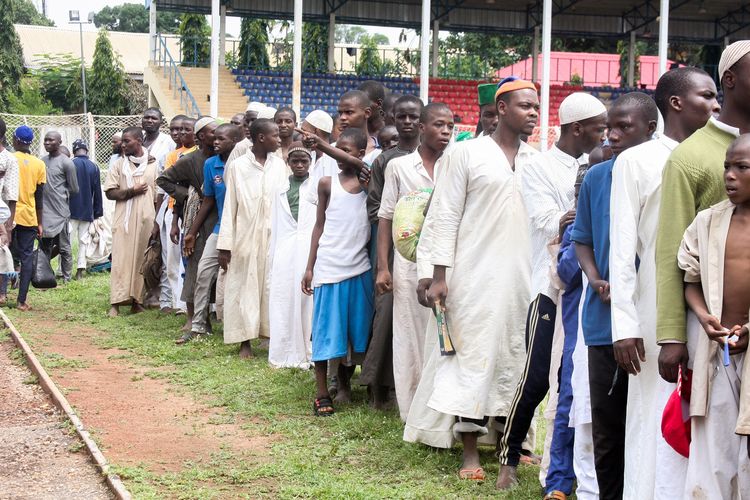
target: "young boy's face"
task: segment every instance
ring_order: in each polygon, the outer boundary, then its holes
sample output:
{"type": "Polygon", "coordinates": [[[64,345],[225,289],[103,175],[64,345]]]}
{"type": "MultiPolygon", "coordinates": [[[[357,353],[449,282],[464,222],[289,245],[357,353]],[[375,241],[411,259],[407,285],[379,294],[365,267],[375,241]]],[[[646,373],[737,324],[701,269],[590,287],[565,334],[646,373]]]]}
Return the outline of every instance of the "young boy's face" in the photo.
{"type": "Polygon", "coordinates": [[[750,199],[750,139],[738,139],[729,149],[726,156],[724,178],[727,195],[731,202],[737,205],[747,203],[750,199]]]}
{"type": "MultiPolygon", "coordinates": [[[[351,156],[361,159],[365,154],[365,149],[359,149],[355,143],[355,141],[350,138],[346,137],[340,137],[336,144],[336,148],[337,148],[345,152],[351,156]]],[[[349,170],[352,168],[347,164],[338,162],[338,167],[342,170],[349,170]]]]}
{"type": "Polygon", "coordinates": [[[394,115],[395,125],[399,136],[407,139],[411,139],[417,137],[419,133],[419,118],[421,110],[419,105],[414,102],[406,101],[398,104],[394,109],[394,115]]]}
{"type": "Polygon", "coordinates": [[[181,120],[172,120],[169,127],[170,135],[172,139],[178,146],[181,145],[181,138],[182,124],[181,120]]]}
{"type": "Polygon", "coordinates": [[[609,113],[607,125],[609,130],[608,137],[610,147],[616,156],[625,150],[649,140],[655,129],[655,122],[651,121],[647,121],[641,109],[632,105],[624,105],[622,106],[614,106],[609,113]]]}
{"type": "Polygon", "coordinates": [[[399,136],[397,130],[392,126],[385,126],[378,136],[378,140],[382,151],[387,151],[397,146],[399,140],[399,136]]]}
{"type": "Polygon", "coordinates": [[[271,153],[277,151],[281,145],[281,139],[279,133],[279,128],[274,124],[267,133],[260,134],[258,137],[259,141],[267,152],[271,153]]]}
{"type": "Polygon", "coordinates": [[[300,179],[306,177],[310,168],[311,160],[310,156],[300,151],[295,151],[290,153],[288,159],[288,164],[295,178],[300,179]]]}
{"type": "Polygon", "coordinates": [[[497,109],[494,103],[489,103],[491,104],[486,104],[480,107],[480,122],[482,126],[482,129],[485,135],[489,135],[493,133],[497,127],[498,121],[498,114],[497,109]]]}
{"type": "Polygon", "coordinates": [[[194,124],[190,121],[183,121],[181,125],[180,134],[180,140],[183,145],[188,144],[192,144],[195,142],[194,129],[194,124]]]}
{"type": "Polygon", "coordinates": [[[283,139],[291,137],[294,131],[295,123],[294,119],[292,114],[286,111],[281,111],[283,112],[277,113],[274,120],[279,129],[279,136],[283,139]]]}
{"type": "Polygon", "coordinates": [[[214,149],[216,154],[221,155],[228,155],[232,150],[235,144],[235,141],[230,133],[229,129],[224,127],[220,127],[215,131],[214,138],[214,149]]]}
{"type": "Polygon", "coordinates": [[[340,99],[338,106],[338,126],[342,131],[349,127],[358,128],[364,128],[366,125],[370,115],[370,107],[362,107],[357,98],[340,99]]]}
{"type": "Polygon", "coordinates": [[[442,151],[446,148],[450,141],[454,126],[454,122],[452,114],[447,110],[437,110],[429,113],[426,123],[420,123],[420,127],[423,137],[423,143],[428,147],[437,151],[442,151]]]}

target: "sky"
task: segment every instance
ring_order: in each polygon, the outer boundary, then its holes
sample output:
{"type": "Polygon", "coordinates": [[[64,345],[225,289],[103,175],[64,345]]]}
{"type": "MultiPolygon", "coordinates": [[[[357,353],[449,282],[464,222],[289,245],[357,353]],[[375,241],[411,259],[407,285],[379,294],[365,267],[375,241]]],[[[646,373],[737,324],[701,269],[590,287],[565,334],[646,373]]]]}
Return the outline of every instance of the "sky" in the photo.
{"type": "MultiPolygon", "coordinates": [[[[69,26],[68,10],[78,10],[82,20],[87,18],[89,12],[97,12],[106,6],[113,6],[125,3],[139,3],[145,6],[145,2],[130,2],[123,0],[45,0],[48,17],[54,21],[57,27],[69,26]]],[[[389,27],[368,28],[368,32],[381,33],[389,37],[391,43],[397,43],[400,29],[389,27]]],[[[241,18],[227,17],[227,33],[234,36],[239,36],[241,18]]],[[[419,42],[415,32],[409,29],[407,36],[407,46],[417,47],[419,42]]],[[[92,24],[88,25],[84,24],[82,29],[94,31],[96,27],[92,24]]],[[[41,12],[42,0],[31,0],[41,12]]]]}

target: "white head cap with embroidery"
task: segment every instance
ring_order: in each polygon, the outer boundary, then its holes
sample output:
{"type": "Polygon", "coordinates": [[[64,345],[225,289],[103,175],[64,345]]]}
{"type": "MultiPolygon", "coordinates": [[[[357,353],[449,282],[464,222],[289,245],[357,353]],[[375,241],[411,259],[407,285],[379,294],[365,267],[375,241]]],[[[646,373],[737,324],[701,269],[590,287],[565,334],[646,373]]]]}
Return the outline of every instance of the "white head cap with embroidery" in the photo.
{"type": "Polygon", "coordinates": [[[750,52],[750,40],[742,40],[733,43],[726,47],[721,56],[718,67],[719,78],[721,79],[726,71],[730,69],[735,64],[743,57],[750,52]]]}
{"type": "Polygon", "coordinates": [[[259,112],[266,106],[262,103],[257,101],[254,101],[249,103],[246,109],[246,112],[252,111],[259,112]]]}
{"type": "Polygon", "coordinates": [[[277,109],[272,107],[265,107],[259,111],[258,114],[258,118],[261,119],[269,119],[273,120],[275,115],[277,111],[277,109]]]}
{"type": "Polygon", "coordinates": [[[564,125],[585,120],[591,118],[601,115],[607,112],[605,105],[597,98],[585,92],[576,92],[567,96],[561,103],[559,109],[559,117],[560,125],[564,125]]]}
{"type": "Polygon", "coordinates": [[[326,112],[320,109],[316,109],[308,114],[304,121],[308,123],[318,129],[322,131],[331,134],[333,127],[333,120],[331,116],[326,112]]]}

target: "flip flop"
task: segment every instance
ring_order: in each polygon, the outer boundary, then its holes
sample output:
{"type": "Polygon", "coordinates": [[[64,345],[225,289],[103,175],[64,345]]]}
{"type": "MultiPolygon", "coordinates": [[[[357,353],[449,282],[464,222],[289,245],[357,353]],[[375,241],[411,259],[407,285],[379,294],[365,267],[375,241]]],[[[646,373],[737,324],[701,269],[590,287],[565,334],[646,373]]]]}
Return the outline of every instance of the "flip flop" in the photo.
{"type": "Polygon", "coordinates": [[[541,457],[538,456],[533,454],[531,455],[521,454],[519,461],[521,464],[532,465],[541,465],[541,457]]]}
{"type": "Polygon", "coordinates": [[[484,481],[486,477],[485,472],[481,466],[477,468],[471,468],[461,469],[459,472],[459,478],[463,480],[484,481]]]}
{"type": "Polygon", "coordinates": [[[193,340],[198,340],[203,334],[196,332],[189,331],[191,332],[187,332],[174,342],[178,345],[183,345],[193,340]]]}

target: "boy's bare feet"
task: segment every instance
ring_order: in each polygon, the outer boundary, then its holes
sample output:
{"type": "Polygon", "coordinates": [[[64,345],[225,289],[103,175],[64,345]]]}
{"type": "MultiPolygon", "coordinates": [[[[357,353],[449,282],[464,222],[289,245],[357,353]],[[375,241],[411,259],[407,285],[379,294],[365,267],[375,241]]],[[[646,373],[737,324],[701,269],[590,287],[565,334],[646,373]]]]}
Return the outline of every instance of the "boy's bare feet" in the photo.
{"type": "Polygon", "coordinates": [[[247,359],[252,357],[253,356],[250,344],[250,341],[243,341],[240,346],[240,350],[239,355],[241,359],[247,359]]]}
{"type": "Polygon", "coordinates": [[[4,294],[0,294],[0,306],[2,306],[6,305],[7,301],[7,296],[4,294]]]}
{"type": "Polygon", "coordinates": [[[16,306],[18,310],[24,312],[33,310],[32,309],[32,307],[27,303],[20,303],[16,306]]]}
{"type": "Polygon", "coordinates": [[[514,487],[518,484],[517,467],[508,465],[501,465],[499,472],[498,479],[496,483],[496,490],[508,490],[514,487]]]}
{"type": "Polygon", "coordinates": [[[118,316],[119,314],[119,307],[116,305],[112,305],[109,311],[108,312],[108,316],[113,318],[118,316]]]}
{"type": "Polygon", "coordinates": [[[145,311],[144,307],[140,304],[134,301],[131,307],[131,312],[132,314],[136,314],[141,313],[145,311]]]}
{"type": "Polygon", "coordinates": [[[338,386],[337,393],[334,399],[335,403],[351,403],[351,378],[354,371],[354,367],[348,367],[341,363],[338,367],[337,377],[338,381],[338,386]]]}
{"type": "Polygon", "coordinates": [[[76,273],[75,278],[75,280],[81,280],[84,276],[84,269],[79,268],[76,273]]]}

